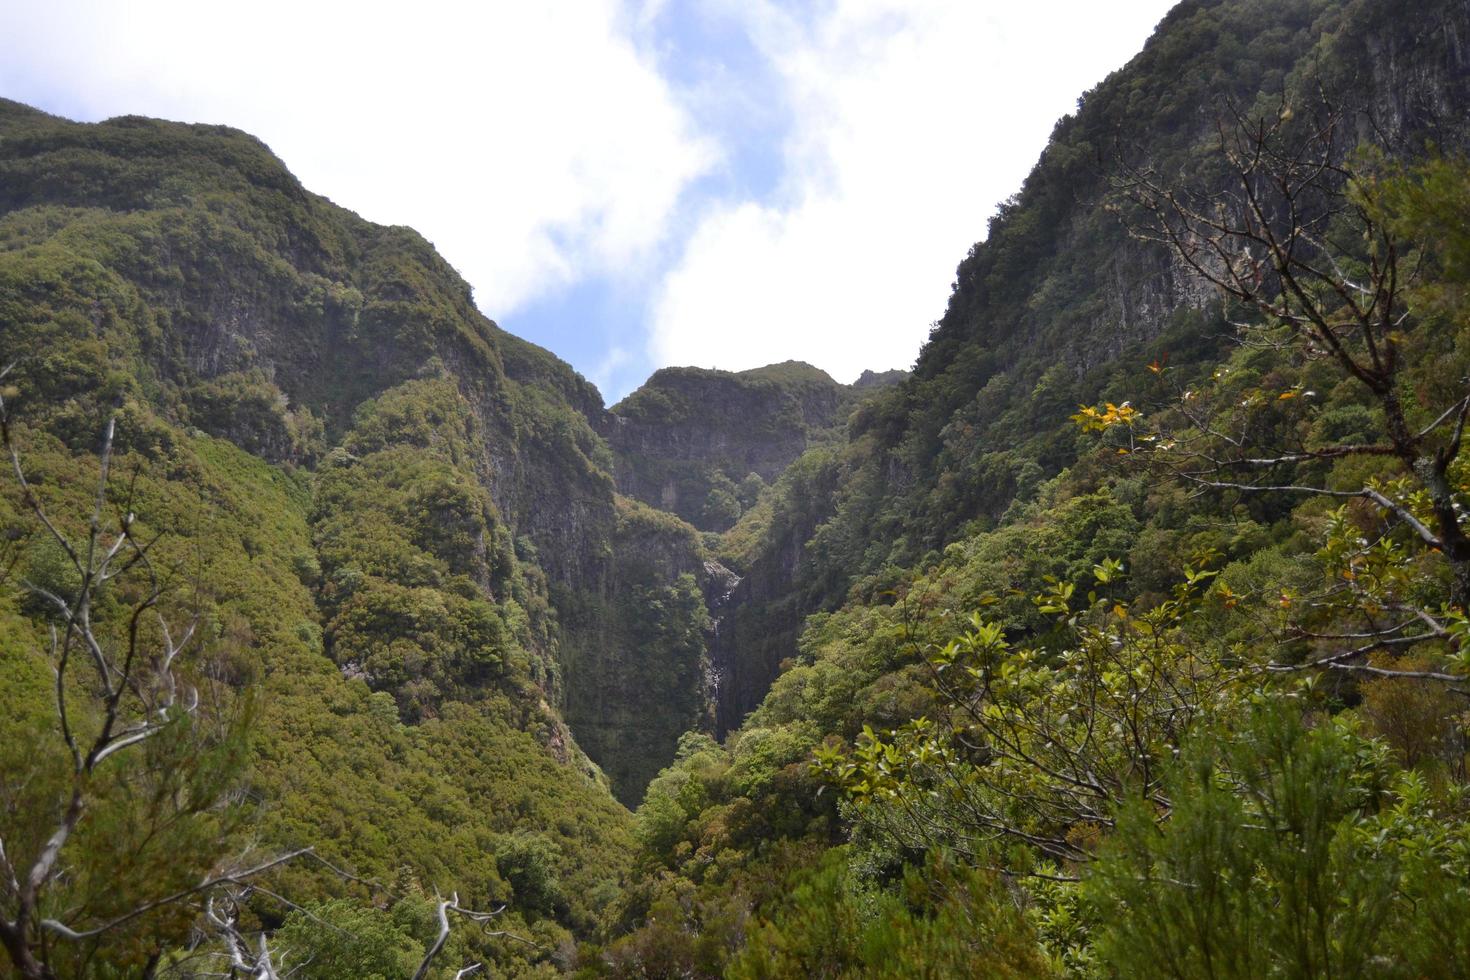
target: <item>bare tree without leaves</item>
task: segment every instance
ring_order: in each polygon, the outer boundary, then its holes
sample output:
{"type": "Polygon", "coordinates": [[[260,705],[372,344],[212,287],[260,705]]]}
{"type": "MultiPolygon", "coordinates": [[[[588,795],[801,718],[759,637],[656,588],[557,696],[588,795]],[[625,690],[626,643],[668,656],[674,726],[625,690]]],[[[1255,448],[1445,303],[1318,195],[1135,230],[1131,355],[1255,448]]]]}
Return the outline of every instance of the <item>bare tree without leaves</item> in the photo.
{"type": "MultiPolygon", "coordinates": [[[[106,915],[64,897],[69,873],[68,854],[91,809],[103,804],[101,786],[110,767],[119,766],[148,743],[195,722],[202,700],[181,669],[198,627],[197,614],[181,627],[170,624],[164,608],[169,578],[153,557],[161,534],[141,536],[129,494],[119,506],[110,500],[116,422],[106,423],[100,454],[100,472],[85,533],[75,538],[49,513],[23,464],[16,428],[6,400],[14,391],[3,386],[14,366],[0,369],[0,439],[21,501],[42,534],[59,548],[73,577],[66,589],[20,576],[16,581],[50,613],[48,660],[52,672],[55,727],[68,776],[51,825],[22,836],[40,843],[34,847],[15,846],[0,823],[0,942],[15,971],[27,980],[55,980],[58,944],[98,943],[162,910],[183,910],[197,922],[193,939],[183,944],[165,967],[166,974],[283,980],[310,962],[310,951],[273,950],[268,932],[242,925],[243,911],[260,896],[308,917],[323,928],[343,931],[262,884],[270,872],[292,861],[310,860],[335,878],[402,900],[378,882],[358,876],[319,857],[311,846],[253,859],[248,851],[210,858],[211,869],[192,884],[129,895],[126,907],[106,915]],[[132,583],[122,625],[105,628],[93,619],[99,598],[124,580],[132,583]],[[196,969],[185,964],[201,958],[219,965],[196,969]]],[[[460,904],[457,894],[437,902],[438,930],[414,976],[426,977],[450,936],[451,915],[488,928],[505,907],[484,913],[460,904]]],[[[7,528],[0,532],[0,585],[21,573],[24,534],[7,528]]],[[[227,804],[223,793],[218,798],[189,801],[184,808],[185,817],[227,804]]],[[[163,950],[152,950],[145,969],[150,977],[162,966],[163,950]]],[[[456,977],[472,976],[483,964],[472,963],[458,970],[456,977]]],[[[504,930],[486,934],[536,945],[504,930]]],[[[179,749],[185,753],[206,747],[186,740],[179,749]]]]}
{"type": "MultiPolygon", "coordinates": [[[[177,977],[192,980],[208,977],[257,980],[286,980],[313,963],[313,949],[279,948],[268,930],[245,926],[246,910],[255,898],[263,898],[309,920],[316,927],[353,938],[354,934],[266,887],[260,880],[267,872],[285,863],[297,861],[314,864],[339,881],[363,886],[370,893],[398,903],[406,898],[374,879],[364,878],[319,856],[313,848],[304,848],[236,873],[216,875],[188,892],[166,897],[163,902],[191,901],[199,916],[199,925],[189,944],[159,973],[159,977],[177,977]],[[195,967],[198,961],[219,966],[195,967]]],[[[435,898],[438,930],[413,974],[413,979],[427,978],[435,961],[443,952],[452,932],[452,915],[483,927],[482,938],[503,938],[539,949],[538,944],[507,930],[492,930],[488,927],[505,911],[505,904],[487,912],[463,906],[455,892],[449,899],[435,898]]],[[[486,967],[476,960],[456,970],[455,978],[472,976],[486,967]]]]}
{"type": "MultiPolygon", "coordinates": [[[[412,980],[425,980],[435,958],[440,954],[451,933],[450,912],[487,928],[486,936],[492,937],[507,938],[534,946],[530,941],[504,930],[488,931],[488,924],[505,911],[504,905],[490,912],[477,911],[460,905],[458,895],[454,892],[449,899],[439,899],[436,906],[439,930],[435,939],[426,952],[412,980]]],[[[476,962],[462,968],[455,973],[455,980],[472,975],[483,968],[483,964],[476,962]]]]}
{"type": "MultiPolygon", "coordinates": [[[[1423,250],[1400,238],[1374,203],[1369,182],[1351,166],[1344,140],[1348,117],[1325,102],[1313,118],[1298,120],[1285,102],[1273,117],[1251,118],[1231,106],[1217,125],[1218,146],[1229,173],[1228,187],[1203,190],[1172,186],[1151,171],[1134,169],[1120,182],[1135,237],[1164,245],[1194,273],[1215,287],[1231,309],[1246,309],[1246,321],[1234,324],[1244,344],[1274,346],[1286,358],[1328,361],[1365,390],[1380,419],[1378,439],[1310,444],[1295,430],[1265,432],[1239,404],[1221,408],[1194,391],[1179,391],[1174,407],[1194,432],[1151,434],[1152,457],[1201,490],[1311,494],[1370,502],[1385,517],[1383,535],[1363,542],[1363,555],[1397,530],[1406,531],[1422,547],[1441,556],[1449,569],[1448,610],[1405,602],[1389,603],[1367,626],[1350,631],[1297,634],[1331,648],[1308,664],[1274,665],[1282,669],[1316,667],[1464,682],[1457,672],[1396,670],[1363,662],[1370,652],[1403,650],[1426,641],[1448,639],[1470,600],[1470,538],[1463,524],[1454,472],[1470,410],[1470,384],[1463,380],[1436,405],[1406,404],[1405,343],[1414,325],[1408,297],[1424,268],[1423,250]],[[1297,478],[1304,468],[1320,462],[1372,457],[1394,462],[1400,472],[1396,487],[1378,481],[1343,489],[1297,478]]],[[[1084,408],[1097,429],[1118,420],[1084,408]]],[[[1287,400],[1305,393],[1288,391],[1274,397],[1287,400]]]]}
{"type": "MultiPolygon", "coordinates": [[[[75,585],[65,590],[20,577],[19,585],[51,613],[47,657],[53,676],[55,728],[67,775],[53,815],[29,814],[32,818],[53,820],[30,842],[0,839],[0,943],[20,977],[54,978],[56,946],[100,937],[161,908],[273,867],[292,855],[252,867],[229,866],[174,894],[139,898],[135,907],[99,922],[91,911],[51,899],[68,881],[68,852],[113,770],[153,741],[192,723],[201,703],[198,692],[181,674],[182,660],[195,637],[197,618],[178,627],[162,611],[168,581],[152,555],[159,536],[141,537],[129,500],[114,508],[108,494],[116,423],[107,422],[100,452],[100,473],[86,532],[75,538],[48,512],[25,470],[5,396],[14,392],[0,389],[0,434],[20,499],[38,528],[63,554],[75,585]],[[100,595],[125,579],[131,598],[120,628],[103,629],[93,618],[100,595]]],[[[179,805],[182,816],[198,815],[220,801],[191,799],[179,805]]],[[[12,575],[18,566],[18,549],[11,548],[0,568],[12,575]]],[[[38,744],[34,750],[41,755],[54,750],[38,744]]],[[[0,369],[0,383],[12,372],[0,369]]]]}

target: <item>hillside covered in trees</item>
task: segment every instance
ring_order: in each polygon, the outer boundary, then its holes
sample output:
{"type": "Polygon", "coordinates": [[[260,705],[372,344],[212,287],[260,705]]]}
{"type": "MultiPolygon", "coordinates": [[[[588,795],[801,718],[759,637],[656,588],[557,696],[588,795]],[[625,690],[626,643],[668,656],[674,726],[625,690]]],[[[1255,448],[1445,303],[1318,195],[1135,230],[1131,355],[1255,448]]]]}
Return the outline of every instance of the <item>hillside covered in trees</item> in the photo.
{"type": "Polygon", "coordinates": [[[129,117],[82,125],[0,101],[0,740],[0,974],[27,977],[455,977],[472,968],[509,976],[1470,977],[1470,806],[1464,693],[1470,689],[1470,478],[1461,444],[1470,409],[1470,7],[1461,0],[1184,0],[1135,59],[1082,97],[968,257],[915,368],[844,384],[796,361],[740,373],[665,367],[616,406],[554,355],[505,332],[476,309],[464,280],[412,229],[373,225],[304,188],[262,143],[236,130],[129,117]]]}

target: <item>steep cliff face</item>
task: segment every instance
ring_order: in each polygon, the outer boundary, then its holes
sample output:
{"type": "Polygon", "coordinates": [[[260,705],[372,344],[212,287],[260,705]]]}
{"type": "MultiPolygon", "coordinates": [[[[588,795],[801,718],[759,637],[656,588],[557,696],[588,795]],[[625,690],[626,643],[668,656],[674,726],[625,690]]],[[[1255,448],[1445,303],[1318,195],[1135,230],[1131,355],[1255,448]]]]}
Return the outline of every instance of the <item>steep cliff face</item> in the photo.
{"type": "Polygon", "coordinates": [[[841,440],[843,427],[854,406],[868,394],[897,381],[905,372],[868,373],[853,386],[840,385],[824,372],[801,362],[787,362],[737,373],[693,368],[666,368],[658,371],[642,386],[614,407],[601,428],[615,456],[614,472],[620,492],[677,515],[704,531],[725,531],[754,506],[762,491],[808,448],[841,440]]]}
{"type": "Polygon", "coordinates": [[[906,371],[866,372],[852,385],[841,385],[808,364],[789,362],[738,373],[690,368],[664,368],[609,412],[601,426],[614,455],[614,471],[620,492],[678,516],[704,532],[716,554],[704,562],[701,578],[708,618],[706,714],[700,727],[726,734],[759,701],[793,650],[810,606],[801,576],[811,563],[804,547],[822,521],[830,517],[840,472],[835,450],[847,439],[846,423],[858,406],[908,377],[906,371]]]}
{"type": "MultiPolygon", "coordinates": [[[[135,309],[116,315],[117,329],[105,337],[109,352],[154,383],[149,398],[181,421],[240,440],[271,458],[307,461],[342,438],[361,402],[413,377],[445,371],[455,379],[486,429],[488,448],[481,472],[500,509],[538,542],[554,577],[574,581],[597,573],[578,560],[598,552],[612,525],[608,459],[585,418],[602,407],[594,389],[546,352],[507,335],[474,308],[468,287],[421,236],[407,228],[374,226],[306,191],[262,143],[234,130],[125,118],[85,127],[10,106],[0,164],[0,209],[9,215],[13,247],[24,245],[73,260],[89,257],[105,268],[108,280],[90,291],[105,308],[120,292],[135,309]],[[553,475],[567,494],[542,493],[553,475]]],[[[70,330],[56,340],[81,340],[70,330]]]]}
{"type": "Polygon", "coordinates": [[[1386,0],[1186,0],[1168,14],[1141,54],[1079,100],[1078,112],[1059,121],[1035,169],[959,265],[947,309],[918,358],[913,375],[856,409],[830,476],[772,501],[778,519],[759,535],[745,528],[746,558],[731,565],[747,574],[723,614],[713,656],[721,674],[721,727],[729,727],[754,706],[784,660],[796,656],[800,625],[811,611],[836,608],[857,591],[875,595],[892,569],[931,562],[946,544],[969,532],[994,525],[1076,457],[1076,437],[1066,421],[1078,404],[1130,397],[1126,378],[1159,359],[1172,365],[1214,362],[1232,336],[1213,291],[1168,250],[1137,239],[1112,205],[1131,167],[1224,187],[1218,161],[1218,123],[1233,110],[1271,114],[1286,102],[1310,114],[1324,95],[1348,120],[1341,147],[1374,142],[1401,156],[1421,152],[1427,141],[1449,152],[1470,146],[1469,6],[1462,0],[1437,0],[1408,6],[1386,0]]]}
{"type": "MultiPolygon", "coordinates": [[[[405,721],[435,717],[446,697],[464,699],[495,687],[501,670],[523,673],[535,688],[509,687],[549,751],[570,763],[582,758],[556,712],[561,704],[589,724],[595,756],[618,774],[651,772],[672,756],[677,735],[703,712],[702,626],[680,600],[699,591],[698,543],[686,527],[660,542],[615,501],[611,453],[591,426],[605,417],[598,391],[548,352],[504,333],[474,307],[468,287],[421,236],[408,229],[375,226],[305,190],[261,142],[234,130],[129,117],[82,126],[0,101],[0,347],[24,354],[15,379],[49,428],[80,451],[93,445],[95,419],[132,403],[176,428],[221,437],[271,463],[317,471],[321,616],[328,650],[342,670],[393,696],[405,721]],[[620,763],[622,722],[660,732],[658,750],[629,734],[633,763],[620,763]],[[636,699],[657,677],[669,710],[636,699]],[[604,711],[623,691],[648,710],[604,711]],[[436,530],[415,507],[446,517],[436,530]]],[[[641,774],[622,787],[636,801],[641,774]]]]}
{"type": "Polygon", "coordinates": [[[713,724],[708,648],[710,622],[704,593],[709,573],[699,532],[676,517],[619,496],[608,571],[597,589],[561,595],[563,665],[568,677],[565,715],[582,746],[603,765],[621,802],[636,807],[649,780],[672,760],[679,737],[689,730],[709,731],[713,724]]]}
{"type": "Polygon", "coordinates": [[[764,501],[724,538],[715,580],[719,586],[710,590],[710,613],[713,624],[709,655],[714,673],[714,700],[716,731],[721,737],[738,728],[744,716],[760,702],[787,660],[793,656],[805,619],[814,607],[807,580],[815,575],[814,557],[806,547],[823,521],[829,519],[841,474],[838,455],[833,449],[815,449],[802,456],[783,473],[764,501]]]}
{"type": "MultiPolygon", "coordinates": [[[[1128,224],[1106,205],[1131,167],[1225,186],[1231,178],[1218,165],[1218,127],[1234,111],[1269,114],[1285,101],[1303,113],[1318,112],[1323,99],[1346,115],[1349,129],[1339,140],[1345,153],[1358,143],[1386,145],[1394,151],[1421,152],[1428,141],[1447,151],[1466,146],[1470,133],[1463,108],[1470,93],[1464,44],[1470,13],[1462,0],[1405,5],[1379,0],[1346,3],[1312,0],[1272,3],[1188,0],[1171,11],[1140,55],[1079,100],[1078,112],[1060,120],[1037,166],[992,222],[987,237],[960,263],[948,308],[918,360],[913,384],[939,399],[936,411],[903,423],[911,438],[919,427],[939,427],[992,379],[1003,375],[1030,384],[1053,369],[1071,383],[1126,354],[1135,353],[1209,306],[1214,297],[1171,251],[1133,239],[1128,224]]],[[[1083,396],[1097,385],[1071,385],[1083,396]]]]}
{"type": "Polygon", "coordinates": [[[1359,141],[1388,144],[1391,150],[1415,154],[1427,142],[1445,149],[1466,147],[1467,135],[1464,108],[1470,96],[1470,5],[1461,0],[1448,0],[1438,3],[1369,3],[1354,5],[1323,47],[1329,69],[1328,83],[1366,110],[1357,121],[1359,141]]]}

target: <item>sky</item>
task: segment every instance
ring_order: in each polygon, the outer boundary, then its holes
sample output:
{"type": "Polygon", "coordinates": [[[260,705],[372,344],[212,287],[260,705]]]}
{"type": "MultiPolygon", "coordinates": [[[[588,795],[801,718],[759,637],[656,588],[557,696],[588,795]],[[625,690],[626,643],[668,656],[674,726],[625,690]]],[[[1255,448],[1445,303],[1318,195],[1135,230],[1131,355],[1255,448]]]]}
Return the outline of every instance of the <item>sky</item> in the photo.
{"type": "Polygon", "coordinates": [[[0,0],[0,95],[70,118],[90,122],[126,113],[234,126],[264,139],[308,188],[373,221],[413,226],[470,282],[479,308],[504,328],[555,351],[616,401],[660,366],[689,365],[739,370],[790,359],[806,360],[848,383],[863,369],[909,368],[947,301],[955,271],[999,202],[1019,189],[1057,119],[1075,108],[1077,98],[1135,55],[1174,0],[482,0],[478,2],[338,0],[0,0]]]}

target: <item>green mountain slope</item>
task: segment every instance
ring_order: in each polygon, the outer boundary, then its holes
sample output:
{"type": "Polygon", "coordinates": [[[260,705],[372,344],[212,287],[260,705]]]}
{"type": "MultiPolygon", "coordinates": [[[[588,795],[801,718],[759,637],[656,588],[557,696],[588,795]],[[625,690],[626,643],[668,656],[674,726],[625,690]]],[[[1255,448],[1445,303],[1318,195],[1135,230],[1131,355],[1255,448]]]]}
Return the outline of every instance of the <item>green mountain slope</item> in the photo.
{"type": "MultiPolygon", "coordinates": [[[[582,975],[1100,976],[1398,975],[1462,973],[1459,945],[1434,924],[1470,897],[1451,881],[1467,839],[1463,744],[1444,680],[1462,675],[1459,643],[1433,631],[1383,642],[1375,616],[1430,606],[1455,622],[1453,557],[1417,535],[1416,518],[1351,500],[1364,485],[1412,488],[1429,464],[1384,458],[1385,403],[1410,406],[1416,431],[1439,431],[1446,460],[1459,449],[1443,426],[1464,397],[1467,175],[1470,9],[1458,1],[1216,2],[1180,3],[1138,57],[1095,89],[1057,127],[1036,169],[959,267],[950,303],[910,377],[857,410],[844,444],[805,453],[722,541],[722,560],[745,576],[722,610],[712,657],[720,673],[723,744],[691,736],[638,809],[639,867],[582,975]],[[1331,161],[1358,167],[1355,182],[1338,188],[1330,251],[1349,296],[1386,253],[1364,224],[1389,236],[1418,272],[1398,300],[1398,379],[1376,393],[1331,357],[1250,309],[1227,305],[1168,248],[1142,241],[1122,183],[1142,173],[1230,210],[1218,129],[1235,108],[1300,140],[1324,95],[1345,113],[1331,161]],[[1183,441],[1230,460],[1262,441],[1286,461],[1212,470],[1208,454],[1168,462],[1183,441]],[[1203,487],[1180,472],[1227,481],[1321,487],[1337,497],[1203,487]],[[1080,404],[1116,418],[1089,431],[1080,404]]],[[[1349,306],[1323,286],[1332,316],[1349,306]]]]}
{"type": "Polygon", "coordinates": [[[749,636],[714,658],[745,678],[731,687],[724,713],[735,721],[755,707],[781,662],[794,656],[804,617],[890,588],[900,571],[935,559],[946,544],[1014,517],[1012,509],[1077,458],[1080,443],[1068,418],[1079,404],[1129,399],[1150,376],[1144,367],[1161,361],[1181,370],[1212,364],[1228,350],[1232,332],[1213,306],[1214,293],[1163,246],[1137,240],[1108,204],[1129,167],[1219,184],[1218,123],[1231,107],[1269,112],[1280,105],[1283,87],[1306,85],[1343,107],[1357,108],[1342,144],[1376,143],[1401,156],[1421,152],[1427,142],[1449,151],[1470,141],[1462,111],[1470,96],[1465,70],[1466,12],[1454,3],[1270,2],[1188,2],[1171,10],[1141,54],[1080,99],[1078,112],[1059,121],[1035,169],[960,264],[948,306],[920,354],[912,376],[863,405],[852,419],[849,442],[835,455],[818,453],[805,465],[815,475],[771,502],[776,516],[755,548],[744,542],[745,566],[759,570],[726,617],[726,633],[749,636]]]}
{"type": "MultiPolygon", "coordinates": [[[[144,893],[189,888],[219,863],[308,846],[356,879],[303,859],[241,901],[241,922],[315,954],[303,976],[407,975],[435,935],[434,897],[454,894],[529,944],[458,928],[440,965],[480,958],[508,976],[1129,975],[1166,956],[1180,975],[1425,975],[1466,960],[1453,927],[1470,909],[1463,708],[1438,681],[1465,669],[1451,549],[1429,546],[1434,475],[1449,511],[1470,505],[1470,476],[1441,434],[1467,373],[1466,258],[1470,8],[1461,0],[1185,0],[1140,53],[1059,123],[1035,170],[959,267],[949,305],[909,377],[872,376],[848,387],[801,363],[737,373],[667,368],[611,411],[572,368],[480,315],[464,282],[416,232],[373,225],[305,190],[262,143],[235,130],[129,118],[82,126],[0,100],[0,368],[15,362],[0,391],[33,498],[7,479],[0,507],[0,857],[32,861],[77,786],[92,800],[42,914],[103,926],[144,893]],[[1216,143],[1229,108],[1299,128],[1323,94],[1348,112],[1334,160],[1360,168],[1330,235],[1342,278],[1371,279],[1382,230],[1420,273],[1400,299],[1408,316],[1375,338],[1403,353],[1394,383],[1375,389],[1253,311],[1226,306],[1171,250],[1143,240],[1120,181],[1146,173],[1210,196],[1227,186],[1216,143]],[[97,682],[56,678],[46,593],[78,588],[34,501],[73,537],[86,534],[105,419],[118,423],[110,493],[97,521],[158,538],[162,621],[199,624],[186,664],[205,722],[151,742],[105,779],[72,777],[57,696],[86,733],[106,725],[97,682]],[[1188,484],[1152,447],[1211,444],[1191,405],[1294,450],[1259,477],[1330,489],[1332,500],[1188,484]],[[1377,446],[1394,403],[1439,452],[1409,464],[1377,446]],[[1392,637],[1342,671],[1297,672],[1346,638],[1392,637]]],[[[162,910],[53,947],[60,975],[138,975],[184,953],[198,909],[162,910]]],[[[162,634],[129,618],[146,595],[139,568],[96,595],[97,629],[109,644],[162,634]]]]}
{"type": "Polygon", "coordinates": [[[705,531],[724,532],[755,505],[767,485],[808,448],[841,440],[849,414],[866,396],[902,377],[903,373],[867,374],[858,385],[841,386],[822,371],[800,362],[789,362],[736,373],[692,368],[663,368],[615,407],[602,429],[615,456],[615,474],[621,492],[677,515],[705,531]]]}
{"type": "MultiPolygon", "coordinates": [[[[33,474],[63,473],[49,508],[80,517],[104,419],[118,418],[116,473],[137,471],[138,511],[174,562],[204,548],[196,573],[213,639],[229,649],[225,683],[252,713],[248,837],[258,847],[316,846],[319,854],[367,876],[512,904],[518,927],[541,942],[513,955],[522,961],[544,958],[573,930],[585,932],[620,880],[630,819],[563,719],[610,691],[643,691],[662,670],[662,649],[645,637],[664,634],[688,667],[673,680],[667,715],[616,713],[607,729],[588,724],[588,742],[633,800],[702,711],[700,608],[643,602],[649,591],[699,594],[681,575],[702,570],[693,558],[642,568],[640,555],[699,546],[677,522],[637,522],[614,497],[610,454],[587,421],[603,412],[597,391],[548,353],[504,333],[475,310],[464,282],[411,230],[374,226],[306,191],[261,143],[237,131],[129,118],[81,126],[8,103],[0,104],[0,342],[20,453],[33,474]]],[[[43,624],[12,577],[5,591],[7,676],[45,651],[43,624]]],[[[15,486],[7,487],[5,523],[25,544],[15,576],[27,576],[50,560],[15,486]]],[[[291,878],[293,902],[313,901],[341,887],[304,872],[291,878]]],[[[45,717],[44,686],[21,698],[45,717]]]]}

